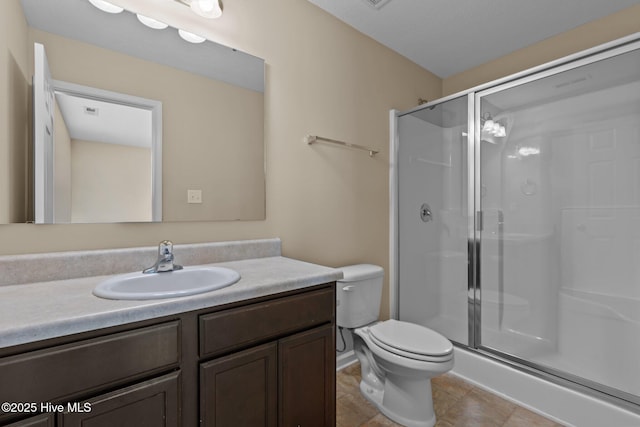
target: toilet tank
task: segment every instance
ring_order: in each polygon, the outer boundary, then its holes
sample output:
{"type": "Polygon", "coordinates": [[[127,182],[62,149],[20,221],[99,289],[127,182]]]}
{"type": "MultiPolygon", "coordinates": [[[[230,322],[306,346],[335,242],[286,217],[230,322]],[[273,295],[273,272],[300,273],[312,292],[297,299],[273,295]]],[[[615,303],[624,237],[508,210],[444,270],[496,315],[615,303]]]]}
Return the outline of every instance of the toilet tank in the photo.
{"type": "Polygon", "coordinates": [[[379,315],[383,282],[384,270],[379,266],[368,264],[360,264],[339,268],[345,277],[337,282],[336,325],[346,328],[355,328],[363,326],[378,320],[379,315]]]}

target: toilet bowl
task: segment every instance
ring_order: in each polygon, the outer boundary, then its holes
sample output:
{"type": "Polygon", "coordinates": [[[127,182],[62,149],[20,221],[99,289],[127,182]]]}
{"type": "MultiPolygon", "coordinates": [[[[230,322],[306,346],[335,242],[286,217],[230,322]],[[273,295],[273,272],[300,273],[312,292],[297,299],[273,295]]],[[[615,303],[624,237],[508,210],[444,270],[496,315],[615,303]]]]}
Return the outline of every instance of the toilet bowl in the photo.
{"type": "Polygon", "coordinates": [[[392,320],[388,320],[373,325],[355,329],[354,350],[361,364],[362,378],[360,389],[363,395],[385,415],[396,422],[409,427],[432,427],[435,423],[435,414],[433,408],[430,379],[453,369],[453,348],[451,343],[445,338],[431,330],[414,324],[392,320]],[[403,341],[396,341],[397,337],[393,335],[384,335],[386,331],[401,332],[403,341]]]}
{"type": "Polygon", "coordinates": [[[366,264],[341,268],[345,277],[337,283],[337,325],[352,331],[354,339],[354,351],[361,365],[362,379],[360,385],[361,392],[379,411],[392,420],[407,427],[432,427],[435,423],[431,389],[431,378],[451,370],[454,364],[452,343],[439,333],[419,325],[392,319],[380,322],[377,321],[381,295],[383,271],[381,267],[366,264]]]}

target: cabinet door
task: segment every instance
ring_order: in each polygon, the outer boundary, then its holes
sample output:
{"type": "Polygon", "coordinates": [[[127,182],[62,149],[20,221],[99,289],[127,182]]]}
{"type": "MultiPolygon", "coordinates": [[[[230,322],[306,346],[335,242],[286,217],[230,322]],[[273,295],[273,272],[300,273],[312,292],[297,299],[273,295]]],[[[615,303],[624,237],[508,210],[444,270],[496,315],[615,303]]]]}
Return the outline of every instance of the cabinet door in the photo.
{"type": "Polygon", "coordinates": [[[335,326],[331,324],[279,340],[279,370],[280,374],[279,407],[280,419],[279,426],[284,427],[335,427],[335,326]]]}
{"type": "Polygon", "coordinates": [[[91,427],[179,427],[179,371],[167,375],[140,383],[135,385],[82,402],[71,412],[65,412],[58,415],[58,427],[76,426],[91,427]]]}
{"type": "Polygon", "coordinates": [[[207,427],[275,427],[277,422],[277,343],[269,343],[201,364],[200,373],[200,407],[201,425],[207,427]]]}

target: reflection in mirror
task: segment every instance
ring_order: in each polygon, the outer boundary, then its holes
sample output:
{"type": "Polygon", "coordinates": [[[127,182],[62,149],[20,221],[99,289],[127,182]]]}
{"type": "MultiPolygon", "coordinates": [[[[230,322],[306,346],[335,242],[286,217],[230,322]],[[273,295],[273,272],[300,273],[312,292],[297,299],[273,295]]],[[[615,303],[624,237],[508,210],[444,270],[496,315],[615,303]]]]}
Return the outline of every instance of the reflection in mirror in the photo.
{"type": "MultiPolygon", "coordinates": [[[[0,128],[7,130],[0,134],[0,223],[34,221],[35,164],[32,131],[31,79],[33,72],[33,42],[45,45],[53,80],[157,101],[162,104],[162,221],[252,220],[265,219],[265,205],[263,131],[264,99],[264,64],[263,60],[208,41],[197,45],[185,42],[174,29],[154,30],[145,26],[131,13],[109,14],[96,9],[86,0],[1,0],[0,5],[0,67],[9,71],[0,75],[0,128]],[[202,190],[202,203],[188,203],[187,190],[202,190]]],[[[101,222],[140,221],[140,219],[97,218],[101,222]]],[[[70,221],[95,221],[88,218],[72,217],[70,221]]],[[[71,191],[72,204],[75,191],[71,191]]]]}
{"type": "MultiPolygon", "coordinates": [[[[160,102],[62,82],[54,81],[53,85],[56,104],[54,130],[56,149],[53,195],[54,223],[133,222],[160,221],[162,204],[161,155],[162,115],[160,102]]],[[[38,209],[36,198],[36,215],[38,209]]]]}

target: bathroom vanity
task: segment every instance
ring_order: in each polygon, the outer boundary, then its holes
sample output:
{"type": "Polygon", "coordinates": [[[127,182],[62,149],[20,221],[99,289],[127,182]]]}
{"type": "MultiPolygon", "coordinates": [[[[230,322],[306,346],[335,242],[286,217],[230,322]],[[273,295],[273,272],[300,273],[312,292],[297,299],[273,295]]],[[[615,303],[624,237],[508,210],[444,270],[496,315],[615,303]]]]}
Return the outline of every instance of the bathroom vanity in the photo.
{"type": "Polygon", "coordinates": [[[0,324],[0,401],[12,404],[0,410],[0,426],[77,426],[89,421],[91,426],[229,426],[242,425],[335,426],[335,280],[342,276],[339,271],[278,256],[265,257],[231,261],[218,264],[237,270],[243,278],[236,284],[221,290],[183,298],[143,301],[104,300],[91,295],[91,289],[103,278],[89,277],[42,283],[0,286],[1,307],[0,324]],[[36,301],[21,314],[19,306],[40,294],[43,300],[36,301]],[[12,322],[7,315],[19,318],[12,322]]]}

